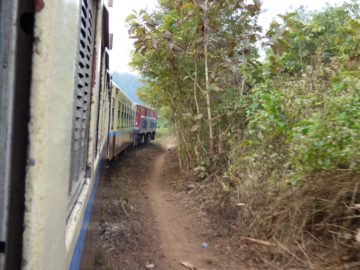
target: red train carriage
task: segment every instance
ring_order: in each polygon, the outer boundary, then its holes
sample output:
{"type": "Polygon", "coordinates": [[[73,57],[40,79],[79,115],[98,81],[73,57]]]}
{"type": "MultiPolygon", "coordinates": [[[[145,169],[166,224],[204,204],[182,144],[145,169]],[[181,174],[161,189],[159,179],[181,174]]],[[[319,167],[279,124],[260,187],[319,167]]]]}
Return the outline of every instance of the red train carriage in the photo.
{"type": "Polygon", "coordinates": [[[150,141],[155,139],[157,122],[157,115],[156,111],[150,108],[146,107],[142,105],[136,105],[135,131],[135,144],[138,144],[143,142],[146,143],[150,141]]]}

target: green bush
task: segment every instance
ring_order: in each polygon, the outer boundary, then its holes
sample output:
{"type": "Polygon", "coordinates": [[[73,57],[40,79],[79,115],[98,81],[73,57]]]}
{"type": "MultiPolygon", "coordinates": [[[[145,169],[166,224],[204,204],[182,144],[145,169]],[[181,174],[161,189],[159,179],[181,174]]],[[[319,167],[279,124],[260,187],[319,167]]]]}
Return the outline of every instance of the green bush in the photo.
{"type": "Polygon", "coordinates": [[[328,96],[325,100],[323,109],[308,120],[302,122],[306,124],[294,129],[294,137],[291,146],[291,158],[296,173],[302,173],[307,174],[323,170],[329,170],[333,171],[340,170],[348,170],[359,173],[360,171],[360,102],[359,95],[351,94],[348,94],[337,97],[328,96]]]}

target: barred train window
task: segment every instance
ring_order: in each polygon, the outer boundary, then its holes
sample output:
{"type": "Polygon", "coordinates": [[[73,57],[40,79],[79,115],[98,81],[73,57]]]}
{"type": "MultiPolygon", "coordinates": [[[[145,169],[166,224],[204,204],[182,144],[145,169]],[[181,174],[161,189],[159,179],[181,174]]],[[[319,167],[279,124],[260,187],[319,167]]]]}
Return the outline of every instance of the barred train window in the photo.
{"type": "Polygon", "coordinates": [[[127,125],[127,107],[125,104],[125,126],[124,126],[126,129],[127,125]]]}
{"type": "Polygon", "coordinates": [[[128,128],[130,124],[129,122],[129,118],[130,114],[129,116],[130,110],[129,112],[129,107],[127,107],[127,126],[128,128]]]}
{"type": "Polygon", "coordinates": [[[122,103],[118,102],[118,113],[117,124],[118,122],[117,127],[117,129],[120,129],[121,123],[121,104],[122,103]]]}
{"type": "Polygon", "coordinates": [[[111,106],[112,110],[111,123],[111,130],[114,130],[114,113],[115,107],[114,109],[115,105],[115,98],[112,98],[112,102],[111,106]]]}
{"type": "Polygon", "coordinates": [[[130,116],[130,109],[131,108],[127,107],[128,115],[127,113],[127,118],[128,128],[130,125],[130,120],[129,122],[130,116]]]}
{"type": "Polygon", "coordinates": [[[129,127],[129,107],[126,107],[127,113],[127,120],[126,118],[127,127],[129,127]]]}
{"type": "Polygon", "coordinates": [[[124,122],[124,107],[122,103],[121,105],[121,128],[123,128],[124,122]]]}
{"type": "Polygon", "coordinates": [[[129,123],[128,122],[128,107],[126,107],[126,126],[127,128],[129,123]]]}
{"type": "Polygon", "coordinates": [[[76,75],[76,80],[74,94],[74,110],[71,159],[71,175],[69,189],[69,212],[70,212],[76,201],[86,177],[89,129],[90,123],[90,108],[91,86],[93,50],[95,18],[96,18],[94,0],[82,0],[81,4],[78,41],[76,75]]]}
{"type": "Polygon", "coordinates": [[[131,122],[130,124],[131,110],[129,106],[128,108],[128,127],[130,127],[130,126],[131,122]]]}

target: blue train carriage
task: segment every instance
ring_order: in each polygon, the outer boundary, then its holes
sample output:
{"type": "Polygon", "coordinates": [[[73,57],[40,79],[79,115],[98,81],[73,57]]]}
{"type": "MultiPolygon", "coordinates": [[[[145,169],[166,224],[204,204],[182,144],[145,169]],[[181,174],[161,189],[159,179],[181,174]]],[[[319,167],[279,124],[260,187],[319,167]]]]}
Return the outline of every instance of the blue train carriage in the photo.
{"type": "Polygon", "coordinates": [[[107,159],[111,160],[115,157],[121,152],[133,145],[134,138],[133,140],[135,117],[135,106],[131,100],[121,89],[115,82],[112,82],[111,101],[110,127],[109,138],[108,154],[107,159]]]}
{"type": "MultiPolygon", "coordinates": [[[[109,72],[109,58],[107,50],[111,49],[111,40],[108,21],[109,14],[104,0],[60,0],[54,1],[32,0],[27,1],[0,1],[0,41],[0,59],[2,64],[0,68],[0,79],[2,83],[0,87],[0,159],[5,162],[0,164],[0,269],[52,270],[77,269],[79,265],[82,247],[102,161],[107,155],[107,148],[109,144],[111,101],[113,97],[119,102],[123,99],[121,94],[114,95],[109,72]]],[[[131,104],[124,99],[123,103],[129,108],[131,104]]]]}

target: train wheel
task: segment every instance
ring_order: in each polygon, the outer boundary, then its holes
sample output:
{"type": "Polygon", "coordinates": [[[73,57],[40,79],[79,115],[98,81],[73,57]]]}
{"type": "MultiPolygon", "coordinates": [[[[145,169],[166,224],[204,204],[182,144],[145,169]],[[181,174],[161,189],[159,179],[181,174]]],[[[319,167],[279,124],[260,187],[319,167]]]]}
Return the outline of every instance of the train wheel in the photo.
{"type": "Polygon", "coordinates": [[[148,133],[144,135],[144,142],[145,144],[149,143],[150,139],[149,140],[150,135],[149,137],[150,134],[148,133]]]}

